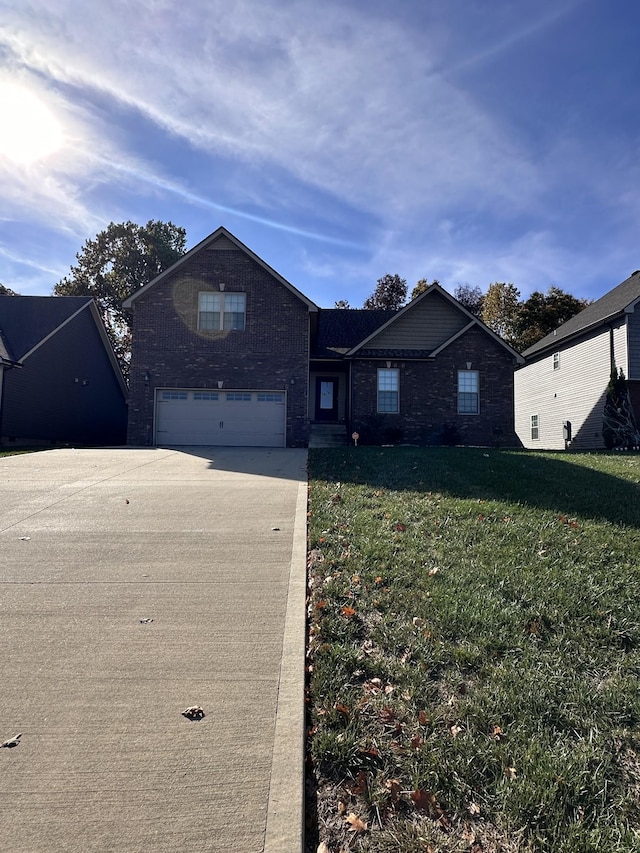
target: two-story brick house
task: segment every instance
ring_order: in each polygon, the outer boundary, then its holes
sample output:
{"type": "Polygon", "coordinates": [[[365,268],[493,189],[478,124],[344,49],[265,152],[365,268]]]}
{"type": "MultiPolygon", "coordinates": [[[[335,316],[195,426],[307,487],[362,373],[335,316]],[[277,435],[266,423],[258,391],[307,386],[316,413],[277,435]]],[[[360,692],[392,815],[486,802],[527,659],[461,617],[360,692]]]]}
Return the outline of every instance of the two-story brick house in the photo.
{"type": "Polygon", "coordinates": [[[513,420],[513,367],[523,359],[437,284],[397,312],[320,308],[226,230],[221,227],[163,273],[124,302],[132,312],[133,328],[128,440],[131,444],[306,446],[313,423],[339,423],[349,435],[355,429],[365,440],[419,443],[516,444],[513,420]]]}

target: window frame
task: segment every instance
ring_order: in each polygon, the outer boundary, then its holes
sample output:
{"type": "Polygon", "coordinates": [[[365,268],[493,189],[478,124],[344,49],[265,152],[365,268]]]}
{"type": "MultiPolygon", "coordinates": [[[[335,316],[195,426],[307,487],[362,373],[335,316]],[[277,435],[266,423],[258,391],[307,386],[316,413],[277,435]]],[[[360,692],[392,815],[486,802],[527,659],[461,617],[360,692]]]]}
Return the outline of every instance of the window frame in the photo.
{"type": "Polygon", "coordinates": [[[531,441],[538,441],[540,437],[540,427],[539,414],[535,413],[530,415],[530,435],[531,441]]]}
{"type": "Polygon", "coordinates": [[[457,372],[457,414],[462,415],[480,415],[480,382],[478,370],[460,369],[457,372]],[[473,390],[469,390],[462,380],[468,376],[474,377],[473,390]],[[470,408],[475,401],[475,406],[470,408]]]}
{"type": "Polygon", "coordinates": [[[199,331],[215,332],[222,331],[244,331],[246,327],[246,293],[235,291],[230,292],[206,291],[201,291],[198,295],[197,327],[199,331]],[[211,315],[211,319],[205,320],[205,315],[211,315]],[[241,311],[232,309],[242,307],[241,311]]]}
{"type": "Polygon", "coordinates": [[[377,368],[377,413],[384,414],[399,414],[400,410],[399,384],[400,372],[398,368],[377,368]],[[380,387],[383,383],[382,380],[391,380],[390,387],[380,387]],[[391,396],[381,397],[381,395],[395,395],[395,397],[391,396]],[[386,401],[381,408],[382,399],[386,401]]]}
{"type": "Polygon", "coordinates": [[[560,353],[561,352],[558,351],[554,352],[552,358],[553,370],[557,370],[560,369],[560,353]]]}

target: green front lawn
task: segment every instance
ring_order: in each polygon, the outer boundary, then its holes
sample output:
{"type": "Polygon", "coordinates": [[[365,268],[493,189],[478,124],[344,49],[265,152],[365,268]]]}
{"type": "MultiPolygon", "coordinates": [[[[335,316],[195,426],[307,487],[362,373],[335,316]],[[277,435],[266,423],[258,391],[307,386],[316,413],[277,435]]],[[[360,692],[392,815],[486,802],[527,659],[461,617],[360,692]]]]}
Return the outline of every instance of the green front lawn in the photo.
{"type": "Polygon", "coordinates": [[[640,508],[640,456],[621,454],[544,454],[476,449],[361,448],[310,451],[309,562],[309,712],[308,851],[324,842],[329,853],[352,850],[412,853],[512,851],[640,851],[640,508]]]}

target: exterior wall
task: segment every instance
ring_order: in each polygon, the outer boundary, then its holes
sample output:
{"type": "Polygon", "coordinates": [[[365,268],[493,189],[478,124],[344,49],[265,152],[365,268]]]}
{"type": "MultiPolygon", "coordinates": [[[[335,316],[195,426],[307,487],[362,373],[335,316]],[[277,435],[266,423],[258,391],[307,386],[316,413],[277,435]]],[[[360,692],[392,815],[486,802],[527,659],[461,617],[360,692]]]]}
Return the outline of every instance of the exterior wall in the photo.
{"type": "Polygon", "coordinates": [[[472,328],[433,359],[411,361],[393,360],[390,366],[399,368],[400,400],[398,414],[377,414],[377,369],[387,366],[387,360],[354,360],[352,371],[353,414],[350,428],[358,431],[363,439],[374,443],[399,442],[424,445],[450,443],[487,446],[514,446],[518,444],[514,429],[513,400],[513,359],[505,349],[476,326],[472,328]],[[476,415],[457,414],[457,371],[467,369],[470,362],[472,370],[479,370],[480,412],[476,415]]]}
{"type": "Polygon", "coordinates": [[[628,348],[628,370],[624,372],[628,379],[635,380],[640,380],[640,308],[627,316],[628,348]]]}
{"type": "Polygon", "coordinates": [[[469,323],[469,319],[436,292],[427,296],[365,345],[367,349],[414,349],[430,350],[438,347],[469,323]]]}
{"type": "MultiPolygon", "coordinates": [[[[524,446],[531,449],[564,450],[563,422],[569,420],[572,425],[571,449],[592,449],[605,448],[602,436],[602,418],[607,386],[611,371],[611,330],[607,327],[598,330],[576,343],[560,348],[560,367],[553,370],[553,351],[515,371],[515,388],[516,432],[524,446]],[[530,418],[533,413],[539,415],[539,439],[534,441],[531,437],[530,418]]],[[[626,322],[622,319],[613,330],[614,357],[617,366],[625,370],[627,366],[626,322]]]]}
{"type": "Polygon", "coordinates": [[[98,446],[123,444],[126,436],[126,402],[90,310],[84,310],[25,359],[23,367],[9,369],[4,372],[2,408],[0,412],[0,440],[4,443],[44,443],[98,446]]]}
{"type": "Polygon", "coordinates": [[[305,446],[308,439],[308,410],[309,312],[306,305],[249,256],[226,241],[220,241],[199,252],[134,301],[128,442],[135,445],[153,444],[154,396],[156,388],[217,388],[222,381],[224,389],[282,390],[287,392],[287,446],[305,446]],[[205,291],[220,292],[222,283],[225,293],[246,292],[246,322],[244,331],[198,331],[198,293],[205,291]]]}

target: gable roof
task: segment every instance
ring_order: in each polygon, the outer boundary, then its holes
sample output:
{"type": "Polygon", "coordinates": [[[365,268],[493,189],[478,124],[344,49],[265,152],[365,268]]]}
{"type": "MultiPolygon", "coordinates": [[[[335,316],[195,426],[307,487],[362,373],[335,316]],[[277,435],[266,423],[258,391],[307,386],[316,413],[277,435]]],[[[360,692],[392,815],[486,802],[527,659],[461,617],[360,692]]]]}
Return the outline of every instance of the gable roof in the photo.
{"type": "Polygon", "coordinates": [[[619,315],[633,312],[636,304],[640,299],[640,271],[635,271],[627,279],[577,314],[564,322],[559,327],[531,346],[523,353],[526,358],[548,349],[557,347],[560,343],[606,323],[619,315]]]}
{"type": "Polygon", "coordinates": [[[123,376],[93,297],[59,296],[0,296],[0,360],[18,366],[51,337],[84,310],[90,313],[99,333],[115,374],[125,396],[127,391],[123,376]]]}
{"type": "Polygon", "coordinates": [[[415,357],[417,358],[434,357],[472,327],[477,326],[496,342],[505,349],[520,363],[524,361],[523,357],[494,332],[470,312],[450,294],[438,284],[434,283],[419,295],[402,308],[393,314],[381,325],[346,353],[348,357],[359,355],[368,355],[367,344],[371,341],[381,332],[391,326],[413,308],[432,294],[437,293],[461,313],[468,320],[467,324],[434,350],[404,353],[407,358],[415,357]]]}
{"type": "Polygon", "coordinates": [[[179,267],[187,262],[195,255],[220,240],[229,241],[233,246],[246,254],[306,305],[310,311],[318,311],[318,306],[309,299],[258,256],[226,229],[221,226],[215,231],[186,253],[176,262],[130,296],[123,303],[123,308],[132,308],[135,301],[150,289],[167,277],[175,272],[179,267]]]}
{"type": "Polygon", "coordinates": [[[78,297],[0,296],[0,331],[8,354],[13,361],[19,362],[42,342],[79,312],[92,302],[91,297],[78,297]]]}
{"type": "Polygon", "coordinates": [[[318,316],[318,325],[312,348],[312,358],[339,358],[386,323],[386,321],[398,312],[394,310],[344,309],[320,309],[318,316]]]}

